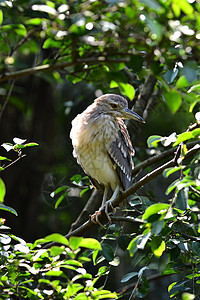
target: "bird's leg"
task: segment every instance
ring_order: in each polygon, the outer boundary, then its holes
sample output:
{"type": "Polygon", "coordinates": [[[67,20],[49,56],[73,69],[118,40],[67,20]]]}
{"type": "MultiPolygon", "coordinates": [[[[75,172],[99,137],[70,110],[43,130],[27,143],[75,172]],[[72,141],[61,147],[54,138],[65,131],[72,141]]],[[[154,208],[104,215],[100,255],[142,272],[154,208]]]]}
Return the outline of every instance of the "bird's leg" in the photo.
{"type": "MultiPolygon", "coordinates": [[[[102,203],[100,209],[97,211],[95,213],[91,218],[92,222],[99,224],[100,226],[104,228],[104,227],[99,220],[99,216],[101,213],[102,209],[104,206],[106,202],[109,188],[108,186],[105,186],[103,197],[102,203]]],[[[110,221],[110,219],[106,213],[106,215],[107,216],[109,223],[110,221]]]]}
{"type": "Polygon", "coordinates": [[[107,198],[109,187],[107,186],[105,186],[103,197],[103,198],[101,206],[102,208],[104,206],[107,200],[107,198]]]}
{"type": "Polygon", "coordinates": [[[111,218],[109,216],[109,208],[110,206],[114,213],[115,211],[115,209],[113,207],[112,202],[117,196],[119,192],[120,187],[118,185],[116,188],[111,198],[107,201],[107,196],[109,188],[109,186],[105,186],[103,198],[101,206],[99,210],[94,213],[91,217],[91,221],[98,224],[102,227],[104,228],[104,227],[99,220],[99,215],[101,214],[102,210],[105,210],[105,214],[107,218],[109,223],[111,223],[111,218]]]}
{"type": "Polygon", "coordinates": [[[112,196],[105,204],[105,213],[108,219],[109,220],[111,221],[110,217],[108,215],[108,211],[109,205],[112,209],[114,213],[115,212],[115,208],[114,210],[112,203],[113,201],[117,196],[119,192],[120,187],[118,186],[117,186],[112,196]]]}

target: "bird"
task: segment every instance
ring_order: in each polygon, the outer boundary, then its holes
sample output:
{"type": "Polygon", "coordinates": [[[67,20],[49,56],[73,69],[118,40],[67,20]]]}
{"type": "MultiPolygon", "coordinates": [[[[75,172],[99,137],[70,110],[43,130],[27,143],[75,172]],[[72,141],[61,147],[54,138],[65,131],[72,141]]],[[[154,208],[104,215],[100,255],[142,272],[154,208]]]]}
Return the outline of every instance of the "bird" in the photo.
{"type": "MultiPolygon", "coordinates": [[[[145,123],[144,119],[136,113],[129,109],[127,100],[123,96],[116,94],[104,94],[99,97],[80,114],[75,117],[72,122],[72,127],[70,133],[70,137],[72,141],[73,149],[73,155],[84,171],[88,176],[92,184],[99,190],[103,191],[103,198],[99,213],[104,209],[109,223],[111,218],[108,215],[108,206],[112,206],[112,201],[116,198],[120,191],[123,191],[129,188],[131,184],[131,180],[132,170],[134,166],[132,158],[134,151],[127,128],[123,120],[124,119],[132,119],[140,122],[145,123]],[[108,199],[109,192],[112,191],[112,197],[108,199]]],[[[97,213],[93,219],[94,222],[101,224],[98,220],[98,215],[97,213]]]]}

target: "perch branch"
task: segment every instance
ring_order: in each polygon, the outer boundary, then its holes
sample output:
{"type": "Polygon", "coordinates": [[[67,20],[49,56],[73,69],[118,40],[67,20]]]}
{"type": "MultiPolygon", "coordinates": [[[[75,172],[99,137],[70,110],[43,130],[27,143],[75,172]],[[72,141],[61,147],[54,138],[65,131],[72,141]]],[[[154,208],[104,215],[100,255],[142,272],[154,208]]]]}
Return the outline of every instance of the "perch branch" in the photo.
{"type": "MultiPolygon", "coordinates": [[[[133,194],[140,188],[144,185],[152,180],[161,174],[165,169],[170,167],[174,167],[178,164],[177,161],[179,159],[180,153],[180,147],[178,147],[177,151],[174,158],[163,165],[157,168],[143,177],[137,182],[133,184],[130,188],[125,191],[120,193],[112,203],[113,207],[117,207],[122,201],[128,197],[133,194]]],[[[98,225],[89,220],[74,230],[65,235],[66,238],[70,238],[72,236],[80,236],[87,231],[96,225],[98,225]]],[[[198,144],[197,144],[187,152],[184,158],[184,160],[190,158],[200,150],[200,145],[198,144]]],[[[101,223],[106,220],[106,216],[103,214],[103,210],[102,209],[102,214],[99,215],[99,220],[101,223]]],[[[45,248],[50,247],[57,244],[53,242],[48,244],[43,247],[45,248]]]]}
{"type": "Polygon", "coordinates": [[[75,60],[77,61],[73,61],[55,64],[47,64],[25,69],[10,73],[8,72],[5,73],[0,76],[0,82],[2,82],[6,81],[10,79],[15,79],[26,76],[34,74],[34,73],[43,72],[55,70],[60,70],[75,65],[90,64],[109,63],[115,63],[126,62],[124,63],[130,62],[128,58],[119,59],[115,58],[115,59],[108,58],[104,56],[98,56],[100,57],[95,57],[80,59],[75,60]]]}

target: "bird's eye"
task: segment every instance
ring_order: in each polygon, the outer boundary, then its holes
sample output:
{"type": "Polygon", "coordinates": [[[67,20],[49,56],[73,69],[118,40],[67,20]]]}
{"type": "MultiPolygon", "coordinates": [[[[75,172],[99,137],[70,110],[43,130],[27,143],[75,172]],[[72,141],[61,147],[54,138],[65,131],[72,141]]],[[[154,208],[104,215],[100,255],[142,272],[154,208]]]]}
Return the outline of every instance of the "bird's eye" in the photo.
{"type": "Polygon", "coordinates": [[[112,102],[111,106],[114,110],[115,109],[119,106],[117,104],[113,103],[112,102]]]}

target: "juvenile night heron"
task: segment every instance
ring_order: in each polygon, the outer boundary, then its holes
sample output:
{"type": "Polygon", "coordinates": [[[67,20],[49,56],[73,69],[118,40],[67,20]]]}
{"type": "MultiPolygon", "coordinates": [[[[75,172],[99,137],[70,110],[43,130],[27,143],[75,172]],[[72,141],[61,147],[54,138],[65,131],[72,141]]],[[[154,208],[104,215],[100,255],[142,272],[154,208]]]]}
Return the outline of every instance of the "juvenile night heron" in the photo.
{"type": "MultiPolygon", "coordinates": [[[[108,217],[108,205],[111,204],[118,194],[120,190],[125,190],[130,187],[133,164],[132,157],[134,150],[125,124],[122,119],[132,119],[144,123],[145,123],[144,119],[134,112],[128,109],[128,104],[125,98],[121,96],[113,94],[105,94],[94,100],[92,104],[72,121],[72,127],[70,135],[74,149],[73,154],[95,187],[104,191],[102,204],[100,210],[105,204],[105,212],[108,217]],[[108,202],[108,193],[111,188],[113,193],[111,198],[108,202]]],[[[96,218],[98,223],[98,215],[96,218]]]]}

